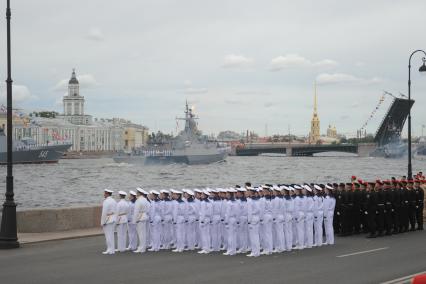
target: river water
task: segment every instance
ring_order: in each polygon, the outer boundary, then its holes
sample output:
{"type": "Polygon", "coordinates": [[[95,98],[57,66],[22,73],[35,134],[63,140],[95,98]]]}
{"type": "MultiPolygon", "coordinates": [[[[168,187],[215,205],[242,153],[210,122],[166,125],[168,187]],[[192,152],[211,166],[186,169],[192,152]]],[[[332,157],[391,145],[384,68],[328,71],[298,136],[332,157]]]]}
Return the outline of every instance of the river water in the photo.
{"type": "MultiPolygon", "coordinates": [[[[254,184],[269,183],[337,182],[348,182],[352,175],[368,180],[383,179],[406,174],[407,159],[400,159],[366,158],[350,156],[282,157],[260,156],[256,157],[229,157],[226,162],[208,165],[190,166],[186,165],[146,166],[114,163],[112,159],[107,158],[99,159],[60,160],[58,164],[24,165],[14,165],[15,198],[18,204],[18,210],[33,208],[51,208],[101,204],[103,197],[103,188],[109,188],[115,191],[122,190],[129,191],[138,186],[148,189],[171,189],[214,187],[228,187],[250,181],[254,184]]],[[[6,167],[1,165],[0,203],[4,202],[6,167]]],[[[413,172],[426,171],[426,159],[415,159],[413,161],[413,172]]]]}

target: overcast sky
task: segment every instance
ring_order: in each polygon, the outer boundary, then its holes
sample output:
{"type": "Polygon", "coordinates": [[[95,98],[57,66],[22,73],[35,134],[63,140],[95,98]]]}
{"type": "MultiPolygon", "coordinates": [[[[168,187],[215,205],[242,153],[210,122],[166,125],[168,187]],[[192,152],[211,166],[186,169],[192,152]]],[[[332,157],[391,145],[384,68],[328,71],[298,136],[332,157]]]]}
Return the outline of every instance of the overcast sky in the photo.
{"type": "MultiPolygon", "coordinates": [[[[266,123],[268,134],[292,132],[300,135],[307,134],[310,128],[315,80],[317,81],[318,107],[321,124],[321,133],[325,133],[328,124],[335,124],[339,133],[353,134],[367,120],[385,90],[397,95],[401,92],[407,95],[407,66],[410,52],[419,48],[426,49],[425,15],[426,1],[358,0],[354,1],[332,0],[303,1],[199,0],[152,1],[136,0],[117,1],[87,0],[60,1],[56,0],[12,0],[13,70],[15,105],[28,110],[56,110],[62,112],[62,100],[72,68],[76,69],[86,101],[86,112],[96,117],[122,117],[146,125],[152,130],[175,131],[175,116],[181,116],[186,98],[200,117],[199,126],[206,133],[217,133],[221,130],[232,130],[240,132],[250,129],[264,136],[266,123]]],[[[422,57],[419,53],[413,60],[412,94],[416,101],[413,110],[413,134],[420,134],[422,124],[426,124],[426,78],[417,72],[422,57]]],[[[2,15],[0,55],[1,68],[0,77],[6,79],[6,21],[2,15]]],[[[387,97],[380,111],[367,127],[368,132],[375,132],[392,98],[387,97]]],[[[5,101],[5,86],[1,84],[1,100],[5,101]]],[[[6,1],[0,1],[0,10],[4,14],[6,1]]]]}

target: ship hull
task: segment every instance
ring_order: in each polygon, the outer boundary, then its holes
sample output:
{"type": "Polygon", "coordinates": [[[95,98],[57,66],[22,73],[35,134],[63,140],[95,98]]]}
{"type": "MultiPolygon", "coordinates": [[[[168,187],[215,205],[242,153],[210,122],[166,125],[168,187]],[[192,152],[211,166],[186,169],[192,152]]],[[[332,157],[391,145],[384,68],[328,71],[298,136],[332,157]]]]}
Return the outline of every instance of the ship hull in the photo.
{"type": "Polygon", "coordinates": [[[140,156],[136,155],[118,156],[113,157],[113,160],[118,163],[139,164],[148,165],[165,164],[186,164],[190,165],[205,164],[209,164],[223,161],[227,158],[227,153],[216,153],[218,154],[198,155],[185,155],[163,156],[140,156]]]}
{"type": "MultiPolygon", "coordinates": [[[[43,147],[39,147],[35,149],[25,150],[13,151],[12,158],[14,164],[29,164],[52,163],[57,163],[58,161],[64,154],[72,145],[70,144],[65,144],[61,145],[55,145],[43,147]]],[[[0,165],[5,165],[7,162],[7,152],[0,152],[0,165]]]]}

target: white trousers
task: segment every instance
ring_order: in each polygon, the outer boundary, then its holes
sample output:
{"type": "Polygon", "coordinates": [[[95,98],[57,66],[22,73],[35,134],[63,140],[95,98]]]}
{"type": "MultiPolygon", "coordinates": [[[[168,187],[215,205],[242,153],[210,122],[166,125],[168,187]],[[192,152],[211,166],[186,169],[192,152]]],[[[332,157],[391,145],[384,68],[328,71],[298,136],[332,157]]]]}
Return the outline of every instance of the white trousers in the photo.
{"type": "Polygon", "coordinates": [[[227,253],[231,255],[232,255],[236,254],[237,244],[237,238],[236,229],[237,225],[236,222],[236,218],[231,218],[228,220],[227,231],[227,238],[228,236],[227,245],[227,253]]]}
{"type": "Polygon", "coordinates": [[[220,250],[221,242],[221,235],[220,231],[221,227],[220,220],[220,215],[214,215],[212,218],[212,223],[210,228],[211,236],[211,243],[212,251],[218,251],[220,250]]]}
{"type": "Polygon", "coordinates": [[[210,225],[210,219],[206,219],[201,222],[200,223],[200,230],[201,244],[201,248],[205,251],[211,252],[211,244],[210,225]]]}
{"type": "Polygon", "coordinates": [[[160,221],[156,217],[153,223],[151,223],[151,240],[152,250],[155,251],[159,251],[161,244],[161,229],[162,225],[160,221]]]}
{"type": "Polygon", "coordinates": [[[176,224],[176,249],[182,251],[184,250],[185,246],[185,229],[186,223],[184,222],[180,222],[176,224]]]}
{"type": "Polygon", "coordinates": [[[285,221],[283,225],[284,227],[285,249],[286,248],[287,251],[291,251],[293,243],[293,218],[291,213],[285,215],[285,221]]]}
{"type": "Polygon", "coordinates": [[[164,218],[164,220],[162,224],[162,232],[163,234],[162,241],[163,246],[165,249],[169,249],[172,243],[173,239],[173,225],[172,216],[170,215],[165,215],[164,218]]]}
{"type": "Polygon", "coordinates": [[[323,242],[323,213],[321,210],[314,219],[314,233],[315,239],[314,244],[317,246],[322,246],[323,242]]]}
{"type": "Polygon", "coordinates": [[[117,229],[117,247],[118,251],[123,252],[126,250],[127,234],[127,223],[122,223],[124,224],[117,224],[116,231],[117,229]]]}
{"type": "Polygon", "coordinates": [[[324,223],[326,239],[326,243],[330,245],[334,244],[334,235],[333,222],[334,212],[330,211],[332,212],[327,212],[325,216],[324,217],[324,223]]]}
{"type": "Polygon", "coordinates": [[[239,250],[244,252],[248,250],[248,242],[249,244],[248,237],[248,225],[247,216],[241,216],[239,219],[239,225],[237,225],[237,246],[239,250]]]}
{"type": "Polygon", "coordinates": [[[297,223],[297,215],[294,215],[292,221],[292,237],[293,235],[292,240],[293,240],[292,243],[293,246],[297,246],[298,244],[297,223]]]}
{"type": "Polygon", "coordinates": [[[115,251],[114,230],[115,224],[113,223],[111,224],[109,224],[103,225],[103,230],[105,235],[107,250],[106,250],[107,252],[114,253],[115,251]]]}
{"type": "Polygon", "coordinates": [[[273,246],[276,251],[281,252],[285,250],[284,228],[284,218],[282,215],[278,215],[275,220],[273,224],[274,236],[275,236],[274,241],[274,246],[273,246]]]}
{"type": "Polygon", "coordinates": [[[136,226],[138,238],[139,241],[137,250],[144,252],[146,251],[147,244],[147,240],[148,222],[146,221],[141,221],[136,224],[136,226]]]}
{"type": "Polygon", "coordinates": [[[259,223],[254,224],[252,223],[250,224],[248,224],[249,236],[250,246],[251,254],[253,254],[255,256],[259,256],[260,254],[260,246],[259,227],[259,223]]]}
{"type": "Polygon", "coordinates": [[[130,250],[136,250],[137,248],[137,241],[138,243],[137,237],[136,224],[128,223],[128,230],[129,246],[130,250]]]}
{"type": "Polygon", "coordinates": [[[196,242],[196,228],[197,224],[195,221],[195,217],[193,218],[189,218],[188,223],[185,224],[185,232],[187,243],[188,249],[190,250],[194,250],[196,242]]]}
{"type": "Polygon", "coordinates": [[[312,248],[313,242],[313,225],[314,217],[313,212],[308,212],[306,213],[305,226],[305,247],[310,248],[312,248]]]}
{"type": "Polygon", "coordinates": [[[266,214],[264,215],[263,224],[263,250],[267,253],[272,253],[273,249],[273,240],[272,219],[272,215],[268,214],[266,214]]]}
{"type": "Polygon", "coordinates": [[[300,211],[296,220],[297,238],[297,244],[299,248],[304,248],[305,236],[305,218],[304,213],[301,212],[300,211]]]}

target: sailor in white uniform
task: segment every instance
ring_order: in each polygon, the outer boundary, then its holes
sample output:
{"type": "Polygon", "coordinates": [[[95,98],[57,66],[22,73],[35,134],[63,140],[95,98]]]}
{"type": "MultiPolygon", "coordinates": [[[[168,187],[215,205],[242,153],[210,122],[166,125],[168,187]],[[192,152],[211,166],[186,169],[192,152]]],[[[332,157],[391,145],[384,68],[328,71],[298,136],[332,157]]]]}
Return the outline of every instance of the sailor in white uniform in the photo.
{"type": "Polygon", "coordinates": [[[162,239],[163,245],[163,249],[170,249],[173,239],[173,203],[171,199],[170,198],[170,191],[166,190],[161,190],[160,192],[162,196],[162,204],[163,202],[162,210],[162,214],[163,218],[162,223],[163,241],[162,239]]]}
{"type": "Polygon", "coordinates": [[[324,225],[326,238],[326,242],[323,244],[327,244],[330,245],[334,244],[334,235],[333,222],[335,206],[336,202],[335,198],[331,195],[331,191],[332,187],[330,185],[326,185],[325,190],[325,196],[323,201],[324,219],[324,225]]]}
{"type": "Polygon", "coordinates": [[[273,226],[272,222],[273,222],[272,202],[271,189],[269,186],[264,186],[262,191],[264,196],[261,200],[263,199],[263,224],[262,228],[263,236],[263,250],[260,254],[269,255],[272,253],[273,249],[273,229],[272,231],[273,226]]]}
{"type": "Polygon", "coordinates": [[[173,217],[173,221],[176,226],[176,249],[173,250],[173,252],[183,252],[185,248],[185,237],[186,209],[186,205],[184,201],[182,199],[182,192],[173,189],[172,192],[174,196],[174,204],[173,217]]]}
{"type": "Polygon", "coordinates": [[[132,222],[134,213],[134,210],[136,199],[137,194],[132,189],[129,193],[129,199],[128,204],[129,204],[128,225],[128,232],[129,244],[126,250],[130,250],[133,251],[137,249],[137,242],[138,242],[136,229],[136,225],[132,222]]]}
{"type": "Polygon", "coordinates": [[[187,214],[186,212],[187,220],[185,227],[185,232],[187,245],[187,249],[190,250],[194,250],[195,248],[196,236],[196,226],[199,226],[198,225],[197,221],[196,223],[198,211],[197,213],[197,207],[194,200],[194,192],[191,190],[187,190],[186,193],[186,199],[187,201],[186,206],[187,214]]]}
{"type": "Polygon", "coordinates": [[[292,250],[293,242],[293,236],[294,204],[294,200],[291,195],[292,191],[291,191],[290,187],[283,185],[282,187],[284,190],[284,224],[284,229],[285,249],[286,251],[290,251],[292,250]]]}
{"type": "Polygon", "coordinates": [[[150,212],[151,234],[150,233],[152,247],[148,250],[151,251],[158,251],[160,250],[161,242],[161,234],[162,222],[161,224],[162,216],[162,209],[161,211],[162,204],[159,198],[160,193],[159,192],[155,190],[151,190],[150,192],[151,196],[151,208],[150,212]]]}
{"type": "Polygon", "coordinates": [[[314,187],[314,198],[313,196],[314,202],[314,246],[318,246],[316,247],[322,246],[323,242],[323,218],[324,214],[323,210],[323,206],[322,187],[325,185],[319,185],[315,184],[314,187]]]}
{"type": "Polygon", "coordinates": [[[285,250],[284,227],[284,207],[285,205],[282,193],[283,189],[275,185],[272,187],[273,191],[272,201],[273,223],[274,247],[274,251],[279,253],[285,250]]]}
{"type": "Polygon", "coordinates": [[[221,212],[222,202],[219,197],[219,192],[217,189],[213,189],[212,192],[213,198],[211,199],[212,207],[211,233],[211,241],[212,251],[216,251],[214,252],[220,251],[221,243],[221,212]]]}
{"type": "Polygon", "coordinates": [[[117,251],[122,252],[126,251],[127,231],[128,218],[129,210],[129,205],[125,198],[126,198],[127,194],[127,193],[123,191],[119,191],[118,193],[120,198],[119,202],[117,204],[117,215],[116,220],[117,228],[116,226],[117,236],[117,251]]]}
{"type": "Polygon", "coordinates": [[[150,202],[147,200],[148,192],[141,188],[137,188],[138,197],[135,204],[134,214],[132,220],[134,224],[136,224],[138,239],[139,240],[138,247],[134,252],[137,253],[142,253],[146,252],[147,242],[147,232],[148,228],[149,217],[148,213],[150,209],[150,202]]]}
{"type": "Polygon", "coordinates": [[[200,209],[200,218],[199,220],[200,224],[201,242],[202,250],[197,253],[203,254],[207,254],[211,252],[211,244],[210,225],[213,210],[212,205],[208,197],[210,194],[208,191],[204,190],[202,195],[202,199],[200,209]]]}
{"type": "Polygon", "coordinates": [[[238,188],[237,190],[239,210],[238,211],[238,219],[239,223],[237,227],[238,246],[238,250],[237,253],[247,253],[248,251],[249,240],[248,239],[248,220],[247,197],[247,189],[245,188],[238,188]]]}
{"type": "Polygon", "coordinates": [[[101,221],[101,225],[103,229],[105,235],[107,250],[102,253],[104,254],[114,254],[115,250],[114,239],[114,232],[116,217],[116,201],[112,197],[113,190],[105,189],[104,192],[104,199],[102,208],[101,221]]]}
{"type": "Polygon", "coordinates": [[[249,232],[250,249],[251,253],[246,256],[251,257],[256,257],[260,256],[260,240],[259,233],[260,213],[258,205],[258,197],[256,197],[256,189],[252,187],[247,187],[248,192],[247,207],[248,226],[249,232]]]}
{"type": "Polygon", "coordinates": [[[227,251],[222,255],[235,255],[237,248],[237,216],[239,209],[239,205],[235,199],[236,190],[230,187],[227,194],[228,200],[226,203],[225,219],[224,219],[227,232],[227,251]]]}
{"type": "Polygon", "coordinates": [[[312,248],[313,244],[313,238],[314,234],[313,230],[314,222],[314,204],[312,188],[309,185],[305,184],[303,189],[302,190],[303,193],[305,197],[305,208],[304,206],[305,212],[305,247],[310,248],[312,248]]]}
{"type": "Polygon", "coordinates": [[[305,210],[306,200],[305,196],[301,193],[302,188],[298,185],[294,185],[294,189],[296,190],[296,196],[294,200],[294,209],[296,217],[296,226],[297,244],[296,249],[304,249],[305,245],[305,210]]]}

